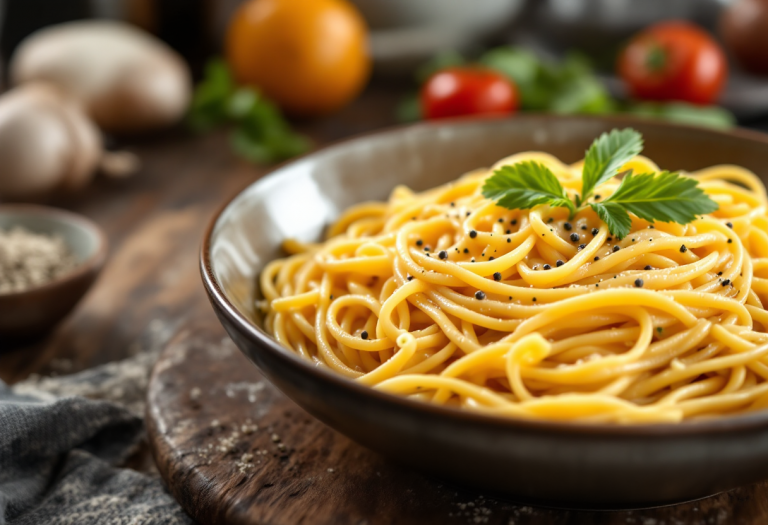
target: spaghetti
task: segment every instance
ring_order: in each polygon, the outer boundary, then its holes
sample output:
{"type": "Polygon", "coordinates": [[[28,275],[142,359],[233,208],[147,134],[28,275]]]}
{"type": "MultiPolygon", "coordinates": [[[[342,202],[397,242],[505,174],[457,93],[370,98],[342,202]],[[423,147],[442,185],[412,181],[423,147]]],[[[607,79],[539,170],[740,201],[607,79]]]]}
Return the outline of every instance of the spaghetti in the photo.
{"type": "MultiPolygon", "coordinates": [[[[484,198],[479,190],[490,172],[484,169],[471,172],[456,181],[419,194],[398,186],[386,203],[366,203],[351,208],[329,229],[327,241],[319,244],[284,243],[291,256],[270,263],[260,275],[266,329],[285,347],[320,366],[382,391],[434,403],[503,416],[555,420],[620,423],[673,422],[760,409],[768,405],[768,315],[763,306],[768,300],[768,223],[766,190],[755,174],[736,166],[717,166],[691,174],[720,209],[685,225],[644,221],[633,215],[631,233],[622,240],[612,237],[606,226],[590,208],[568,221],[568,210],[541,205],[529,210],[507,210],[484,198]]],[[[494,168],[527,160],[541,162],[555,174],[570,195],[579,189],[583,162],[567,166],[546,153],[528,152],[503,159],[494,168]]],[[[659,167],[640,155],[621,168],[658,173],[659,167]]],[[[597,189],[604,199],[620,183],[617,177],[597,189]]]]}

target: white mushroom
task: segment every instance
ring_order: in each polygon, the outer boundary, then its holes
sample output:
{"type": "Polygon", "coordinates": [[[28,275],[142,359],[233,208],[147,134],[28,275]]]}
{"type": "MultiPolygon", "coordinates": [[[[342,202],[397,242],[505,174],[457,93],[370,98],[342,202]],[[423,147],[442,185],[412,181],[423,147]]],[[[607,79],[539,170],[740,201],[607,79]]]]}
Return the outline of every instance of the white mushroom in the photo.
{"type": "Polygon", "coordinates": [[[54,85],[81,103],[88,114],[104,130],[117,133],[145,131],[173,124],[183,116],[191,97],[191,80],[188,67],[179,55],[158,39],[134,27],[119,22],[90,20],[66,23],[41,29],[24,40],[13,55],[10,66],[10,79],[15,86],[30,81],[44,81],[54,85]]]}
{"type": "MultiPolygon", "coordinates": [[[[124,153],[104,153],[99,131],[76,103],[51,86],[40,83],[30,83],[14,89],[0,97],[0,158],[2,162],[0,170],[0,200],[27,201],[43,200],[56,191],[69,191],[81,188],[89,182],[99,166],[115,165],[115,155],[122,159],[124,153]]],[[[135,169],[135,163],[129,169],[135,169]]]]}

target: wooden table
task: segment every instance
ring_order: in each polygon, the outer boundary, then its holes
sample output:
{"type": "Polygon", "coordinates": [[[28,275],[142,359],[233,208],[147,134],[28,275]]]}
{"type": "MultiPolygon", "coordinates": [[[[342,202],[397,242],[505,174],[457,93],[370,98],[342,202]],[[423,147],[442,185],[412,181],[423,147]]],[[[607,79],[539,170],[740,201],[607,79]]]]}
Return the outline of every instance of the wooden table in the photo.
{"type": "MultiPolygon", "coordinates": [[[[98,281],[73,314],[56,330],[39,342],[9,348],[8,342],[0,342],[0,379],[11,383],[19,381],[34,373],[45,374],[54,369],[56,363],[65,359],[71,372],[133,355],[159,334],[171,334],[180,323],[196,319],[211,321],[214,317],[200,282],[198,267],[198,251],[203,229],[216,209],[228,198],[267,172],[268,168],[255,167],[235,158],[229,149],[225,132],[193,137],[180,129],[132,143],[129,147],[140,155],[144,168],[132,179],[120,181],[99,180],[83,194],[53,203],[91,217],[105,229],[111,243],[109,261],[98,281]]],[[[379,84],[339,114],[327,119],[303,123],[298,126],[320,145],[355,134],[395,123],[394,108],[401,91],[379,84]]],[[[698,517],[692,506],[682,506],[679,511],[664,513],[666,524],[759,524],[768,523],[768,483],[734,492],[731,497],[721,498],[722,512],[708,513],[706,518],[698,517]]],[[[515,523],[584,523],[584,514],[560,511],[530,509],[515,523]]],[[[598,514],[600,524],[630,523],[663,525],[654,516],[638,512],[598,514]]],[[[706,500],[700,503],[702,510],[713,505],[706,500]]]]}

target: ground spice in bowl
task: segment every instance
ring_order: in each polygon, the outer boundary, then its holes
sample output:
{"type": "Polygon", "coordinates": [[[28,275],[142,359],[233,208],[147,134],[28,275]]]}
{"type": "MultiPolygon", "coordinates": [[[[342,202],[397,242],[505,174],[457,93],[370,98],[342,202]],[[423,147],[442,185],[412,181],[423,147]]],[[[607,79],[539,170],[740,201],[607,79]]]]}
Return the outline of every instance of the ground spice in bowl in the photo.
{"type": "Polygon", "coordinates": [[[0,294],[20,292],[45,284],[56,279],[72,270],[78,263],[77,259],[61,237],[57,236],[35,233],[21,227],[15,227],[8,230],[0,230],[0,294]]]}

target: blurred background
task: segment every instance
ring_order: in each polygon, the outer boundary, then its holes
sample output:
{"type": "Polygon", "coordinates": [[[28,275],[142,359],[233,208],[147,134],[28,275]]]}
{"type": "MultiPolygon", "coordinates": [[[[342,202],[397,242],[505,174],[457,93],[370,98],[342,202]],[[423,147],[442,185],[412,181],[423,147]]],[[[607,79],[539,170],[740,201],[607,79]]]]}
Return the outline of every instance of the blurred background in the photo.
{"type": "MultiPolygon", "coordinates": [[[[0,155],[15,151],[19,124],[9,124],[10,116],[40,110],[42,84],[49,104],[53,91],[90,142],[98,141],[78,168],[33,177],[35,183],[6,182],[10,174],[0,177],[0,201],[39,201],[62,188],[84,186],[96,172],[119,178],[140,170],[140,159],[123,154],[122,145],[165,129],[203,134],[225,128],[232,153],[252,163],[265,165],[291,158],[339,136],[399,122],[493,114],[505,116],[528,111],[562,114],[625,114],[724,129],[739,125],[768,131],[768,0],[371,0],[0,0],[0,57],[4,95],[0,96],[0,155]],[[350,125],[350,107],[359,110],[358,123],[350,125]]],[[[45,134],[49,126],[24,122],[34,135],[45,134]]],[[[29,155],[46,158],[52,139],[29,155]]],[[[5,164],[33,171],[12,154],[5,164]]]]}

